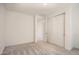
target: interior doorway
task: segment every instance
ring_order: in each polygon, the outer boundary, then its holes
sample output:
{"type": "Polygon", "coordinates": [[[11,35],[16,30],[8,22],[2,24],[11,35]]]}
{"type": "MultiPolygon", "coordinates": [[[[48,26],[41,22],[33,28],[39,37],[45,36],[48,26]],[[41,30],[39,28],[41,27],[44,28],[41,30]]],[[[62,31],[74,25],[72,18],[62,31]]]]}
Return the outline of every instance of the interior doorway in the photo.
{"type": "Polygon", "coordinates": [[[35,18],[35,42],[44,41],[45,41],[45,20],[43,16],[38,16],[38,14],[35,18]]]}

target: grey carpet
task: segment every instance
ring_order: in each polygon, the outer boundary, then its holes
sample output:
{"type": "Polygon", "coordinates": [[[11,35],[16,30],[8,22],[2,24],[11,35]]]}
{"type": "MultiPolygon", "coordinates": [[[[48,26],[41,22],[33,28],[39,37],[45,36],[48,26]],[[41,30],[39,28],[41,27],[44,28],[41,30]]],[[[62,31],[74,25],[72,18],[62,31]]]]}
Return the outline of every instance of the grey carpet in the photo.
{"type": "Polygon", "coordinates": [[[79,50],[78,49],[74,49],[70,51],[65,50],[65,49],[55,45],[44,42],[40,42],[36,43],[32,43],[22,44],[19,45],[6,47],[3,52],[2,55],[79,55],[79,50]]]}

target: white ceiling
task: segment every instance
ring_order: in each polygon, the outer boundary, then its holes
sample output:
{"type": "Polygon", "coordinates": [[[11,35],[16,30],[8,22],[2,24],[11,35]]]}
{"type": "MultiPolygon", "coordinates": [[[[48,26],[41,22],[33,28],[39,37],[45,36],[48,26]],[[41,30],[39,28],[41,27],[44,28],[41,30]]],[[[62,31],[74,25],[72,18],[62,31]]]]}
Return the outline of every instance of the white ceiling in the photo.
{"type": "Polygon", "coordinates": [[[17,11],[25,13],[34,14],[44,14],[45,15],[55,11],[56,10],[60,8],[64,8],[70,5],[71,4],[65,3],[66,4],[62,3],[48,3],[47,5],[43,3],[7,3],[6,4],[5,3],[6,9],[11,10],[17,11]]]}

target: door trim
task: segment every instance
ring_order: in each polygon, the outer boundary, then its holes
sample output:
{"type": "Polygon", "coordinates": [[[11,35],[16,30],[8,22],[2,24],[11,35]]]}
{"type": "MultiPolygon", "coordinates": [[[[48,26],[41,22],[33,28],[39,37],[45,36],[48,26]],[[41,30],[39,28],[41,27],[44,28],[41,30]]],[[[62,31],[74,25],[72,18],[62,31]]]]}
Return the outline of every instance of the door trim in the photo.
{"type": "MultiPolygon", "coordinates": [[[[66,17],[65,12],[62,13],[58,14],[50,17],[50,18],[55,17],[60,15],[64,15],[63,25],[64,25],[63,29],[64,33],[63,35],[64,39],[63,38],[64,42],[63,41],[64,44],[63,48],[65,48],[65,27],[66,29],[65,24],[66,26],[65,21],[65,15],[66,17]]],[[[48,42],[48,39],[47,40],[48,42]]]]}

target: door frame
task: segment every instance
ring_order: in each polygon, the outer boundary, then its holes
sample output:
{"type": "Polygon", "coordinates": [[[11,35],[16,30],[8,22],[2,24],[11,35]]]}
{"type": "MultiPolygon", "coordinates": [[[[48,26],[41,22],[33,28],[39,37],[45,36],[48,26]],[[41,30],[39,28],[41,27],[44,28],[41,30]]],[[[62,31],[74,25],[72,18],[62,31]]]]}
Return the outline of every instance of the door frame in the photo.
{"type": "MultiPolygon", "coordinates": [[[[38,40],[37,37],[37,22],[38,16],[41,16],[39,15],[35,15],[34,18],[34,41],[36,44],[38,40]]],[[[45,36],[42,38],[45,39],[45,36]]],[[[44,32],[43,34],[45,35],[44,32]]],[[[45,27],[45,26],[44,25],[44,27],[45,27]]],[[[44,31],[45,33],[45,30],[44,31]]]]}
{"type": "MultiPolygon", "coordinates": [[[[64,25],[63,29],[64,33],[63,35],[64,39],[64,43],[63,41],[64,45],[63,48],[65,48],[65,32],[66,34],[65,30],[66,26],[65,28],[65,16],[66,16],[65,12],[57,14],[53,16],[50,17],[55,17],[63,14],[64,16],[63,25],[64,25]]],[[[48,41],[48,40],[47,39],[47,41],[48,41]]]]}
{"type": "Polygon", "coordinates": [[[64,35],[63,33],[64,39],[64,47],[62,48],[65,48],[65,16],[65,12],[61,13],[57,15],[53,16],[55,17],[63,14],[64,16],[64,21],[63,19],[64,23],[64,25],[63,23],[64,27],[63,25],[64,35]]]}

